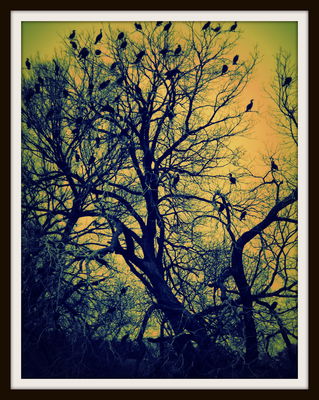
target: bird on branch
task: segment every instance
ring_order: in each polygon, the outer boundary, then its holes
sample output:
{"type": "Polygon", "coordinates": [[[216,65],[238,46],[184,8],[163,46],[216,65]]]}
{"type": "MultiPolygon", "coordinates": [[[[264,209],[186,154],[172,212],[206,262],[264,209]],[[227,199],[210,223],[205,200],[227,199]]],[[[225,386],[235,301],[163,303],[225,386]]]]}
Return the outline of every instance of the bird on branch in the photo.
{"type": "Polygon", "coordinates": [[[203,31],[206,31],[210,26],[211,22],[208,22],[204,24],[202,28],[203,31]]]}
{"type": "Polygon", "coordinates": [[[240,221],[245,220],[245,218],[247,214],[248,213],[244,210],[241,214],[240,217],[240,221]]]}
{"type": "Polygon", "coordinates": [[[135,25],[136,30],[141,31],[142,31],[142,25],[138,23],[133,24],[135,25]]]}
{"type": "Polygon", "coordinates": [[[72,32],[69,36],[69,39],[72,40],[74,39],[76,34],[76,30],[72,30],[72,32]]]}
{"type": "Polygon", "coordinates": [[[223,75],[228,71],[228,67],[225,63],[222,68],[221,75],[223,75]]]}
{"type": "Polygon", "coordinates": [[[89,54],[89,50],[85,47],[83,47],[80,52],[79,54],[79,58],[81,58],[81,59],[85,60],[89,54]]]}
{"type": "Polygon", "coordinates": [[[73,49],[76,50],[77,50],[77,46],[76,42],[72,41],[70,41],[70,43],[73,49]]]}
{"type": "Polygon", "coordinates": [[[28,70],[32,69],[31,68],[31,63],[28,57],[25,62],[25,64],[28,70]]]}
{"type": "Polygon", "coordinates": [[[237,26],[237,22],[236,22],[230,27],[229,31],[232,32],[236,30],[237,26]]]}
{"type": "Polygon", "coordinates": [[[95,43],[94,42],[95,45],[99,43],[101,41],[103,33],[102,35],[102,29],[100,29],[100,33],[96,36],[95,43]]]}
{"type": "Polygon", "coordinates": [[[232,173],[229,173],[229,179],[231,184],[236,184],[236,180],[237,181],[235,177],[232,176],[232,173]]]}
{"type": "Polygon", "coordinates": [[[180,54],[182,50],[180,43],[175,50],[174,53],[175,57],[176,56],[180,54]]]}
{"type": "Polygon", "coordinates": [[[233,65],[237,65],[237,62],[239,58],[239,55],[235,55],[233,59],[233,63],[232,61],[233,65]]]}
{"type": "Polygon", "coordinates": [[[271,170],[274,170],[272,171],[277,170],[278,171],[279,170],[278,166],[273,159],[272,157],[271,159],[271,170]]]}
{"type": "Polygon", "coordinates": [[[292,78],[290,77],[286,77],[282,85],[284,87],[286,87],[290,85],[292,81],[292,78]]]}
{"type": "Polygon", "coordinates": [[[246,107],[246,111],[244,112],[250,112],[253,106],[253,100],[252,98],[250,102],[246,107]]]}
{"type": "Polygon", "coordinates": [[[124,32],[120,32],[118,35],[117,40],[123,40],[124,36],[124,32]]]}
{"type": "Polygon", "coordinates": [[[168,32],[172,25],[172,22],[168,22],[164,27],[163,30],[164,32],[168,32]]]}
{"type": "Polygon", "coordinates": [[[174,176],[172,184],[173,189],[174,187],[175,189],[180,179],[180,177],[178,173],[174,176]]]}

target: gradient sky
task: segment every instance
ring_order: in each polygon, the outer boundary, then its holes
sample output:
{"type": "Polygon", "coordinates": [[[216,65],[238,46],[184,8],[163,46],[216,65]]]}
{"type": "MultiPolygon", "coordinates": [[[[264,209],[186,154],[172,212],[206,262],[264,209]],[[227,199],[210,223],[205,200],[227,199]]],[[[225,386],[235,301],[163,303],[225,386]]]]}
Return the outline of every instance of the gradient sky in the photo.
{"type": "MultiPolygon", "coordinates": [[[[236,51],[243,58],[253,52],[256,45],[262,57],[255,70],[253,78],[242,97],[243,102],[247,104],[253,97],[255,101],[253,110],[258,110],[250,138],[242,143],[253,157],[254,153],[269,151],[275,152],[280,146],[281,138],[270,125],[271,121],[271,115],[270,111],[272,104],[265,93],[274,78],[275,70],[275,56],[281,48],[291,54],[293,63],[297,66],[298,23],[289,21],[279,22],[241,22],[237,23],[242,34],[236,51]]],[[[32,58],[38,55],[42,58],[51,58],[56,51],[58,55],[63,48],[63,38],[67,37],[74,28],[79,33],[87,31],[93,34],[98,33],[100,28],[106,25],[102,22],[22,22],[22,64],[26,57],[32,58]]],[[[133,27],[131,22],[118,23],[113,21],[112,24],[119,24],[123,29],[133,27]]],[[[225,26],[229,26],[230,22],[225,22],[225,26]]]]}

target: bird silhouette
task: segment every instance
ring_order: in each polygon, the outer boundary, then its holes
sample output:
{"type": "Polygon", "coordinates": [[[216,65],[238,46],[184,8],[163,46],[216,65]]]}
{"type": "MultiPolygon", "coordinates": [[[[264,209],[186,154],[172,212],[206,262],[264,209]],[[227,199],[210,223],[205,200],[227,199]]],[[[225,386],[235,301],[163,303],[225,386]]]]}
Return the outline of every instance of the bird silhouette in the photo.
{"type": "Polygon", "coordinates": [[[165,57],[169,51],[169,49],[167,48],[163,48],[159,53],[165,57]]]}
{"type": "Polygon", "coordinates": [[[221,27],[220,25],[215,28],[213,28],[214,32],[218,33],[219,31],[220,33],[221,27]]]}
{"type": "Polygon", "coordinates": [[[100,90],[100,91],[104,89],[110,84],[110,80],[109,79],[105,81],[100,84],[98,89],[100,90]]]}
{"type": "Polygon", "coordinates": [[[89,50],[85,47],[83,47],[80,52],[79,54],[79,58],[81,58],[81,59],[85,60],[89,54],[89,50]]]}
{"type": "Polygon", "coordinates": [[[118,35],[117,40],[122,40],[124,37],[124,32],[120,32],[118,35]]]}
{"type": "Polygon", "coordinates": [[[222,203],[219,208],[218,211],[220,213],[224,211],[225,207],[226,206],[222,203]]]}
{"type": "Polygon", "coordinates": [[[166,72],[165,74],[167,78],[167,79],[171,79],[176,75],[181,72],[177,67],[173,69],[166,72]]]}
{"type": "Polygon", "coordinates": [[[76,32],[75,30],[72,30],[72,32],[69,36],[69,39],[72,40],[75,38],[76,32]]]}
{"type": "Polygon", "coordinates": [[[235,55],[233,59],[233,63],[232,61],[233,65],[237,65],[237,62],[239,58],[239,55],[235,55]]]}
{"type": "Polygon", "coordinates": [[[164,27],[163,30],[164,32],[168,32],[172,25],[172,22],[168,22],[164,27]]]}
{"type": "Polygon", "coordinates": [[[271,160],[271,170],[275,171],[273,170],[279,170],[278,166],[272,158],[271,160]]]}
{"type": "Polygon", "coordinates": [[[142,29],[142,25],[138,23],[133,24],[135,25],[136,30],[141,31],[142,29]]]}
{"type": "Polygon", "coordinates": [[[240,216],[240,221],[245,220],[245,218],[247,214],[247,212],[245,211],[243,211],[240,216]]]}
{"type": "Polygon", "coordinates": [[[172,184],[173,189],[174,187],[175,189],[180,179],[180,177],[178,173],[174,176],[172,184]]]}
{"type": "Polygon", "coordinates": [[[32,69],[31,68],[31,63],[28,57],[25,62],[25,64],[28,70],[32,69]]]}
{"type": "Polygon", "coordinates": [[[289,86],[292,81],[292,78],[290,77],[286,77],[284,82],[283,82],[282,86],[285,87],[289,86]]]}
{"type": "Polygon", "coordinates": [[[203,31],[206,31],[210,26],[211,22],[208,22],[204,24],[202,28],[203,31]]]}
{"type": "Polygon", "coordinates": [[[222,68],[221,75],[223,75],[228,71],[228,67],[225,63],[222,68]]]}
{"type": "Polygon", "coordinates": [[[127,46],[127,41],[125,40],[121,43],[120,48],[124,50],[127,46]]]}
{"type": "Polygon", "coordinates": [[[80,161],[80,157],[78,153],[76,152],[75,156],[76,162],[79,162],[80,161]]]}
{"type": "Polygon", "coordinates": [[[231,175],[233,174],[229,173],[229,179],[231,184],[236,184],[236,178],[231,175]]]}
{"type": "Polygon", "coordinates": [[[229,31],[230,29],[230,32],[232,32],[236,30],[237,26],[237,22],[236,22],[230,27],[229,31]]]}
{"type": "Polygon", "coordinates": [[[96,51],[95,49],[95,54],[98,55],[102,54],[101,53],[101,50],[97,49],[96,51]]]}
{"type": "Polygon", "coordinates": [[[114,114],[115,111],[113,107],[107,102],[106,105],[101,108],[101,112],[109,112],[110,114],[114,114]]]}
{"type": "Polygon", "coordinates": [[[119,63],[117,62],[113,62],[110,67],[110,70],[114,70],[119,63]]]}
{"type": "Polygon", "coordinates": [[[252,98],[250,102],[246,107],[246,111],[244,112],[248,112],[251,111],[251,110],[253,106],[253,100],[252,98]]]}
{"type": "Polygon", "coordinates": [[[63,97],[66,98],[69,96],[69,93],[67,89],[63,89],[63,97]]]}
{"type": "Polygon", "coordinates": [[[100,33],[96,36],[95,43],[94,42],[95,45],[99,43],[101,41],[103,33],[102,35],[102,29],[100,29],[100,33]]]}
{"type": "Polygon", "coordinates": [[[161,26],[163,23],[163,21],[157,21],[156,26],[157,27],[161,26]]]}
{"type": "Polygon", "coordinates": [[[76,50],[77,50],[77,46],[76,42],[72,41],[70,41],[70,43],[73,49],[76,50]]]}
{"type": "Polygon", "coordinates": [[[275,310],[276,306],[277,308],[278,303],[276,301],[274,302],[270,305],[270,309],[273,310],[275,310]]]}
{"type": "Polygon", "coordinates": [[[95,156],[93,155],[92,154],[88,162],[89,165],[93,165],[95,161],[95,156]]]}
{"type": "Polygon", "coordinates": [[[179,44],[175,50],[174,53],[175,57],[176,56],[180,54],[182,49],[181,50],[181,45],[179,44]]]}
{"type": "Polygon", "coordinates": [[[136,53],[136,56],[137,58],[141,58],[146,54],[145,50],[140,51],[137,55],[136,53]]]}

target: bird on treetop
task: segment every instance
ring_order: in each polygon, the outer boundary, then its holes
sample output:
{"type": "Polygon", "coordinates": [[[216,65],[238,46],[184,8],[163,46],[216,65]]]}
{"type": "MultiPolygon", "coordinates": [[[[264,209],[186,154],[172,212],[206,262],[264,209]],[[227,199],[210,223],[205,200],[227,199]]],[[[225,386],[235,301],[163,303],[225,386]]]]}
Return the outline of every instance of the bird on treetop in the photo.
{"type": "Polygon", "coordinates": [[[230,28],[230,32],[232,32],[236,30],[237,26],[237,22],[235,22],[230,28]]]}
{"type": "Polygon", "coordinates": [[[221,27],[220,25],[219,25],[215,28],[213,28],[214,32],[218,33],[219,31],[220,33],[221,27]]]}
{"type": "Polygon", "coordinates": [[[77,46],[76,42],[72,41],[70,41],[70,43],[73,49],[76,50],[77,50],[77,46]]]}
{"type": "Polygon", "coordinates": [[[181,45],[179,44],[175,50],[174,53],[175,57],[176,56],[180,54],[182,49],[181,50],[181,45]]]}
{"type": "Polygon", "coordinates": [[[70,41],[71,40],[75,38],[76,32],[75,30],[72,30],[72,32],[69,36],[70,41]]]}
{"type": "Polygon", "coordinates": [[[95,45],[99,43],[101,41],[103,33],[102,35],[102,29],[100,29],[100,33],[96,36],[95,43],[94,42],[95,45]]]}
{"type": "Polygon", "coordinates": [[[245,218],[247,214],[248,213],[244,210],[241,214],[240,217],[240,221],[245,220],[245,218]]]}
{"type": "Polygon", "coordinates": [[[141,31],[142,29],[142,28],[141,24],[137,23],[133,24],[135,25],[136,30],[141,31]]]}
{"type": "Polygon", "coordinates": [[[246,107],[246,112],[252,111],[251,110],[253,106],[253,100],[252,98],[250,102],[246,107]]]}
{"type": "Polygon", "coordinates": [[[122,40],[124,37],[124,32],[120,32],[118,35],[117,40],[122,40]]]}
{"type": "Polygon", "coordinates": [[[124,50],[127,46],[127,41],[125,40],[121,43],[120,48],[124,50]]]}
{"type": "Polygon", "coordinates": [[[164,21],[157,21],[156,26],[157,27],[161,26],[163,22],[164,21]]]}
{"type": "Polygon", "coordinates": [[[164,32],[168,32],[171,27],[172,23],[173,22],[169,22],[164,26],[163,30],[164,32]]]}
{"type": "Polygon", "coordinates": [[[208,22],[204,24],[202,28],[203,31],[206,31],[210,26],[211,22],[208,22]]]}
{"type": "Polygon", "coordinates": [[[239,58],[239,55],[235,55],[233,59],[233,65],[237,65],[237,62],[239,58]]]}
{"type": "Polygon", "coordinates": [[[31,64],[29,58],[27,58],[25,62],[25,64],[28,70],[32,69],[31,68],[31,64]]]}
{"type": "Polygon", "coordinates": [[[278,166],[272,158],[271,159],[271,170],[278,170],[279,169],[278,166]]]}
{"type": "Polygon", "coordinates": [[[223,75],[228,71],[228,67],[225,63],[222,68],[221,75],[223,75]]]}
{"type": "Polygon", "coordinates": [[[236,184],[236,178],[232,176],[232,173],[229,173],[229,179],[231,184],[236,184]]]}
{"type": "Polygon", "coordinates": [[[83,47],[80,52],[79,54],[79,58],[83,59],[85,60],[89,54],[89,50],[85,47],[83,47]]]}
{"type": "Polygon", "coordinates": [[[286,77],[282,85],[284,87],[285,87],[289,86],[292,81],[292,78],[290,77],[286,77]]]}

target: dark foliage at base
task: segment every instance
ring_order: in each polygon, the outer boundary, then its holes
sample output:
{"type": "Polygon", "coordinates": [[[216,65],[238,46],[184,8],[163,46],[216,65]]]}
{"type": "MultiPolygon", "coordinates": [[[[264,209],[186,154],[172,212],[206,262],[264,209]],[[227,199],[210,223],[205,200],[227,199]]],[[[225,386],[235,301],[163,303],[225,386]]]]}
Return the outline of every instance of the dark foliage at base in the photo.
{"type": "Polygon", "coordinates": [[[201,351],[184,335],[177,337],[168,337],[158,342],[151,339],[138,342],[128,340],[116,341],[91,340],[83,339],[74,341],[59,332],[44,333],[33,340],[28,335],[28,342],[23,341],[22,370],[22,378],[32,378],[36,379],[47,378],[101,379],[106,378],[189,378],[199,379],[212,378],[251,378],[264,378],[277,379],[288,378],[292,379],[297,378],[297,356],[289,356],[285,350],[275,357],[264,356],[249,365],[245,364],[244,359],[237,353],[217,344],[201,351]]]}

